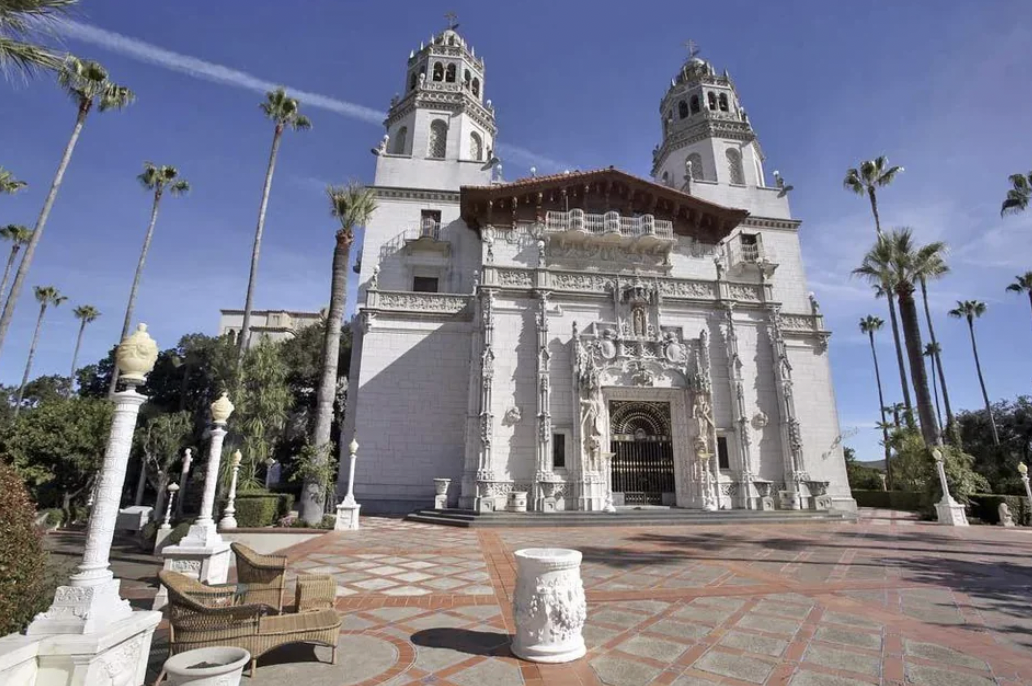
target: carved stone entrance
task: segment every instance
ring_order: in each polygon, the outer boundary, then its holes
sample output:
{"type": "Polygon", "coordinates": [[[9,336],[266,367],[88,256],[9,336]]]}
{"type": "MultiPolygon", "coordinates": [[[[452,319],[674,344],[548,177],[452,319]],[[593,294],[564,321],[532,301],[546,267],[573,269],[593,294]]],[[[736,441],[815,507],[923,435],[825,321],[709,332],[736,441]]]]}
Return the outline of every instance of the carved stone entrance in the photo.
{"type": "Polygon", "coordinates": [[[666,402],[632,401],[612,400],[609,411],[612,493],[623,495],[623,505],[652,505],[675,504],[675,475],[670,404],[666,402]]]}

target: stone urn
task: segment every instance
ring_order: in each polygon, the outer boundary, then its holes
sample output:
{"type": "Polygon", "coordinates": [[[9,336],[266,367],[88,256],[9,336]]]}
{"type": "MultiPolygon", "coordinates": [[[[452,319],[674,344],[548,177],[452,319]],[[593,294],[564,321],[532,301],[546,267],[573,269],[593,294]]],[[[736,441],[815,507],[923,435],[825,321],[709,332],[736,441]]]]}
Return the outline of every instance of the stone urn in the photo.
{"type": "Polygon", "coordinates": [[[514,555],[517,565],[517,580],[513,603],[516,632],[511,649],[518,657],[535,662],[552,663],[565,663],[584,657],[586,650],[582,632],[586,617],[586,601],[580,574],[582,555],[579,551],[567,549],[534,548],[515,551],[514,555]]]}
{"type": "Polygon", "coordinates": [[[158,348],[156,342],[148,335],[146,324],[139,324],[136,331],[122,340],[116,349],[116,361],[119,372],[119,379],[142,384],[147,374],[153,369],[158,355],[158,348]]]}
{"type": "Polygon", "coordinates": [[[450,478],[434,478],[435,495],[439,496],[443,496],[447,495],[451,480],[450,478]]]}
{"type": "Polygon", "coordinates": [[[251,654],[245,649],[234,647],[210,647],[186,651],[170,658],[163,664],[170,686],[237,686],[240,682],[243,669],[251,661],[251,654]]]}
{"type": "Polygon", "coordinates": [[[509,497],[509,509],[514,512],[527,512],[528,506],[528,493],[525,491],[513,491],[509,497]]]}

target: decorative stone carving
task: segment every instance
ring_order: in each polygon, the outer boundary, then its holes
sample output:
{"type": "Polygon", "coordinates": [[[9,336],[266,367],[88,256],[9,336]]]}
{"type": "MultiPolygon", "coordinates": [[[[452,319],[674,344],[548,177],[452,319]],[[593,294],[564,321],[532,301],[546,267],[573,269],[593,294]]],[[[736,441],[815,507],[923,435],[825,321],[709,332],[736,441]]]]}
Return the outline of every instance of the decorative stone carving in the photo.
{"type": "Polygon", "coordinates": [[[210,407],[213,424],[226,424],[235,407],[230,400],[227,393],[223,392],[220,396],[210,407]]]}
{"type": "Polygon", "coordinates": [[[832,497],[828,495],[821,495],[816,497],[814,502],[815,509],[821,511],[827,511],[832,509],[834,504],[832,497]]]}
{"type": "Polygon", "coordinates": [[[447,494],[450,485],[451,479],[447,478],[436,478],[432,481],[434,481],[435,494],[439,496],[447,494]]]}
{"type": "Polygon", "coordinates": [[[826,481],[821,481],[807,480],[805,482],[812,496],[821,496],[826,494],[830,482],[826,481]]]}
{"type": "Polygon", "coordinates": [[[517,564],[517,582],[513,600],[516,635],[512,645],[512,652],[523,659],[537,662],[556,663],[570,662],[584,656],[586,649],[581,632],[587,616],[586,600],[580,575],[581,552],[575,550],[553,549],[522,549],[514,553],[517,564]]]}
{"type": "Polygon", "coordinates": [[[511,406],[506,412],[503,418],[503,422],[508,426],[512,426],[520,422],[522,418],[522,412],[519,406],[511,406]]]}
{"type": "Polygon", "coordinates": [[[498,284],[503,287],[510,288],[531,288],[533,285],[533,277],[532,272],[518,269],[500,269],[497,270],[498,284]]]}
{"type": "Polygon", "coordinates": [[[732,299],[747,302],[759,302],[761,298],[759,290],[756,286],[745,284],[728,284],[728,293],[732,299]]]}
{"type": "Polygon", "coordinates": [[[1006,502],[1001,502],[998,507],[998,511],[999,525],[1006,527],[1014,527],[1015,525],[1009,507],[1006,502]]]}
{"type": "Polygon", "coordinates": [[[463,310],[468,304],[469,298],[465,296],[435,293],[420,293],[380,291],[378,295],[370,305],[380,310],[431,313],[454,314],[463,310]]]}
{"type": "Polygon", "coordinates": [[[514,491],[509,494],[509,500],[508,509],[513,512],[527,512],[528,504],[528,495],[527,491],[514,491]]]}
{"type": "Polygon", "coordinates": [[[202,564],[200,559],[172,559],[169,564],[169,570],[183,574],[196,576],[200,574],[202,564]]]}
{"type": "Polygon", "coordinates": [[[604,293],[612,289],[614,281],[610,278],[597,275],[577,273],[552,272],[550,276],[552,287],[557,290],[581,292],[604,293]]]}
{"type": "Polygon", "coordinates": [[[568,244],[553,240],[548,243],[547,254],[551,264],[559,263],[575,269],[584,269],[590,271],[599,271],[601,266],[632,268],[636,267],[645,269],[666,271],[670,269],[669,253],[635,252],[629,251],[622,247],[600,243],[588,246],[568,244]]]}
{"type": "Polygon", "coordinates": [[[658,284],[660,294],[665,297],[675,298],[696,299],[713,300],[716,296],[713,282],[666,279],[659,279],[658,284]]]}
{"type": "Polygon", "coordinates": [[[768,425],[769,421],[767,414],[762,411],[758,411],[752,418],[751,423],[754,429],[759,430],[763,429],[768,425]]]}
{"type": "Polygon", "coordinates": [[[148,335],[146,323],[137,325],[136,331],[121,342],[116,351],[116,360],[120,380],[142,383],[149,372],[153,369],[158,353],[158,347],[154,340],[148,335]]]}

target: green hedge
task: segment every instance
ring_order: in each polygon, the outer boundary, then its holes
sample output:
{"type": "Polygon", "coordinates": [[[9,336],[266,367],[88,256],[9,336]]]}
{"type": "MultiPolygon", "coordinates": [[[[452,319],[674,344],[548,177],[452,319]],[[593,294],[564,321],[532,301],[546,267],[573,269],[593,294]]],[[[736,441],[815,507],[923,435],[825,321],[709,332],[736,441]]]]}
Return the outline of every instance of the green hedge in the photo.
{"type": "Polygon", "coordinates": [[[0,556],[0,635],[21,632],[37,613],[47,608],[53,590],[47,583],[46,567],[47,555],[43,546],[43,532],[34,524],[37,514],[23,481],[13,467],[0,460],[0,556]]]}
{"type": "Polygon", "coordinates": [[[1009,495],[989,494],[970,494],[970,514],[987,524],[999,524],[998,508],[1001,503],[1007,503],[1015,524],[1026,526],[1032,524],[1032,508],[1027,497],[1009,495]]]}
{"type": "Polygon", "coordinates": [[[852,494],[859,508],[864,507],[910,511],[919,511],[923,509],[922,501],[924,494],[919,492],[870,490],[853,489],[852,494]]]}

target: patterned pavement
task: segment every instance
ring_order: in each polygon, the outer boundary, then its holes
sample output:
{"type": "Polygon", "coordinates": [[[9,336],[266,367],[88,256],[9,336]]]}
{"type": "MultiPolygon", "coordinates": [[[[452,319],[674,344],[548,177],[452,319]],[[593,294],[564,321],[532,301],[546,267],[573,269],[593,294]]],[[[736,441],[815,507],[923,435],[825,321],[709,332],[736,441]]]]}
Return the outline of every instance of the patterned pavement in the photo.
{"type": "MultiPolygon", "coordinates": [[[[301,645],[284,648],[262,657],[254,684],[302,683],[306,685],[565,686],[685,686],[740,685],[841,686],[878,685],[975,686],[1032,684],[1032,530],[989,527],[944,529],[897,512],[865,510],[858,524],[806,524],[778,526],[464,530],[367,517],[360,532],[328,534],[288,549],[291,572],[333,573],[338,583],[337,607],[344,619],[336,666],[327,665],[328,649],[301,645]],[[582,572],[588,597],[587,656],[574,664],[549,666],[517,661],[507,649],[512,631],[511,596],[515,581],[513,550],[541,545],[578,548],[585,554],[582,572]]],[[[158,665],[164,654],[159,644],[154,657],[158,665]]]]}

